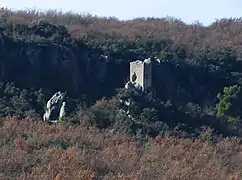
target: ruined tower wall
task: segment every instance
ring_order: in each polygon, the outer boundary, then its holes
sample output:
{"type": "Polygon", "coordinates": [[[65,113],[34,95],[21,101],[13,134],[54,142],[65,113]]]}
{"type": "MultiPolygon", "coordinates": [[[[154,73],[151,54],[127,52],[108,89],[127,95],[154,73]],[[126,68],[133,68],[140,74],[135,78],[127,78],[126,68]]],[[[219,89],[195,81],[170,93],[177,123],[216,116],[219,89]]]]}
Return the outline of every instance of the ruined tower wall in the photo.
{"type": "Polygon", "coordinates": [[[130,65],[130,80],[132,83],[132,77],[134,72],[136,74],[137,78],[135,82],[141,85],[142,86],[144,91],[145,91],[151,86],[152,82],[152,68],[151,63],[147,63],[137,60],[138,61],[131,62],[130,65]]]}
{"type": "Polygon", "coordinates": [[[142,62],[143,61],[134,61],[136,62],[131,62],[130,65],[130,80],[132,83],[132,76],[134,72],[137,76],[137,80],[135,82],[140,84],[143,88],[144,79],[144,75],[143,77],[144,71],[144,66],[142,62]]]}

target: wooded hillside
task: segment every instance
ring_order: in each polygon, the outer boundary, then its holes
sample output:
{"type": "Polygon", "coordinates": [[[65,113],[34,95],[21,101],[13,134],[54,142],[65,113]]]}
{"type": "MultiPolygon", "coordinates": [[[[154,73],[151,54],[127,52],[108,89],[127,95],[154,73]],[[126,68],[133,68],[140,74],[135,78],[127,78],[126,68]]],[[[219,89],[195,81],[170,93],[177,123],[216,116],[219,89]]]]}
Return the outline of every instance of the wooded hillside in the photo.
{"type": "MultiPolygon", "coordinates": [[[[40,131],[39,126],[47,126],[51,128],[71,126],[90,126],[101,131],[108,130],[121,133],[132,137],[137,136],[141,139],[134,142],[147,142],[147,138],[168,137],[169,143],[174,137],[188,139],[196,142],[206,140],[216,143],[223,142],[221,146],[230,146],[219,136],[236,136],[240,139],[241,135],[242,97],[242,53],[241,49],[242,41],[242,19],[223,19],[214,23],[207,27],[196,24],[189,25],[175,19],[155,18],[142,18],[126,21],[120,21],[114,18],[103,18],[50,11],[43,13],[32,10],[15,12],[5,9],[0,9],[0,116],[7,122],[5,117],[10,116],[16,119],[30,119],[34,121],[41,121],[46,103],[56,91],[65,92],[68,110],[66,119],[58,125],[43,125],[39,122],[33,124],[33,128],[40,131]],[[154,63],[153,70],[152,89],[144,96],[138,96],[132,91],[125,91],[124,86],[129,77],[129,62],[136,60],[143,60],[150,57],[152,59],[159,58],[162,63],[154,63]],[[119,103],[120,98],[134,100],[129,110],[136,122],[119,112],[125,107],[119,103]],[[107,60],[102,59],[103,55],[108,56],[107,60]]],[[[17,136],[6,131],[1,138],[2,156],[8,145],[12,147],[17,136]]],[[[29,166],[24,170],[18,170],[14,176],[18,176],[20,172],[32,174],[29,166]]],[[[1,173],[11,177],[10,172],[11,166],[7,166],[7,170],[1,169],[1,173]]],[[[127,178],[132,176],[123,169],[112,173],[124,173],[127,178]]],[[[226,176],[240,170],[235,169],[226,171],[226,176]]],[[[40,144],[36,147],[45,151],[53,146],[46,148],[40,144]]],[[[27,132],[28,136],[19,138],[31,140],[32,136],[27,132]]],[[[93,166],[86,166],[86,170],[94,172],[93,166]]],[[[216,171],[219,178],[223,169],[216,171]]],[[[109,177],[107,174],[112,171],[108,169],[105,175],[98,175],[109,177]]],[[[194,173],[186,178],[196,177],[194,173]]],[[[231,143],[234,139],[229,139],[227,143],[231,143]]],[[[15,153],[15,149],[11,149],[10,153],[15,153]]],[[[65,149],[63,144],[58,148],[65,149]]],[[[33,173],[41,173],[34,169],[33,173]]],[[[215,167],[221,167],[218,162],[215,167]]],[[[133,169],[139,168],[134,164],[133,169]]],[[[45,169],[40,171],[49,173],[45,169]]],[[[239,145],[234,148],[241,149],[239,145]]],[[[55,173],[61,171],[56,169],[55,173]]],[[[2,125],[3,129],[7,125],[2,125]]],[[[67,134],[72,132],[67,130],[67,134]]],[[[75,145],[66,143],[70,146],[75,145]]],[[[207,144],[203,144],[207,148],[207,144]]]]}

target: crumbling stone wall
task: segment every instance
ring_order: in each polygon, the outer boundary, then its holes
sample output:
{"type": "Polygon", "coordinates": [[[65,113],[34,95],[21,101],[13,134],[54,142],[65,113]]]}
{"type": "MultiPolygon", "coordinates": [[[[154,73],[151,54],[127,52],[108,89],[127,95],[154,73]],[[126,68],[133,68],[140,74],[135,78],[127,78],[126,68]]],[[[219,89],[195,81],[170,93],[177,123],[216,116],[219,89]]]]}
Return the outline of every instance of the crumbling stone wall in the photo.
{"type": "Polygon", "coordinates": [[[134,82],[139,84],[145,92],[146,92],[149,87],[151,87],[152,83],[152,70],[151,61],[148,59],[146,59],[146,60],[142,62],[143,61],[138,60],[130,63],[130,81],[134,83],[134,82]]]}

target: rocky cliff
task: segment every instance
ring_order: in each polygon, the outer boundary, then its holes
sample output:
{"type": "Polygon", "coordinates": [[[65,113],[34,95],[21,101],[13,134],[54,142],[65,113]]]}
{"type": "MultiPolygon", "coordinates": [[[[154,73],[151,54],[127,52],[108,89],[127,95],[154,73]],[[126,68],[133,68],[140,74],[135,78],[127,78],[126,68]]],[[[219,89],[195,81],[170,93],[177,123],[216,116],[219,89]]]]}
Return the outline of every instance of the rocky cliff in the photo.
{"type": "Polygon", "coordinates": [[[51,91],[61,90],[65,90],[72,95],[77,96],[83,93],[93,93],[98,96],[102,95],[95,89],[99,88],[101,93],[103,83],[106,83],[107,70],[109,67],[108,57],[104,56],[102,51],[98,49],[94,49],[90,48],[82,42],[75,40],[73,40],[67,32],[63,33],[54,31],[54,30],[63,28],[44,22],[39,22],[38,25],[24,26],[22,34],[17,25],[12,25],[9,31],[9,27],[5,25],[1,30],[0,42],[0,80],[6,82],[10,81],[15,83],[18,86],[24,88],[45,88],[53,90],[51,91]],[[42,31],[46,31],[47,28],[52,29],[52,34],[47,37],[48,32],[40,32],[42,31]],[[24,33],[28,35],[23,36],[24,33]],[[40,28],[46,28],[44,30],[40,28]]]}

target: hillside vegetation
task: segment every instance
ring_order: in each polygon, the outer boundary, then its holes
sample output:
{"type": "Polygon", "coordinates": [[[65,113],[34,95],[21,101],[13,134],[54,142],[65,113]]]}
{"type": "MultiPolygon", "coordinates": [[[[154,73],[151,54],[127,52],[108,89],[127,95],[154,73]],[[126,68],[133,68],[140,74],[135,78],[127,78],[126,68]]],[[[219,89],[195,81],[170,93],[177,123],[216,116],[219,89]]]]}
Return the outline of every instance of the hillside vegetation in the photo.
{"type": "Polygon", "coordinates": [[[241,109],[242,91],[242,53],[241,49],[242,41],[242,19],[224,19],[217,21],[206,27],[199,24],[187,24],[175,19],[142,18],[126,21],[121,21],[115,18],[104,18],[51,11],[43,13],[32,10],[15,12],[5,9],[0,9],[0,87],[1,147],[2,165],[0,172],[5,177],[35,179],[33,178],[50,179],[54,177],[61,179],[78,179],[89,174],[91,179],[131,179],[135,178],[158,179],[162,176],[167,179],[221,179],[242,177],[240,167],[240,140],[242,133],[241,109]],[[123,88],[129,77],[129,62],[136,60],[143,60],[150,57],[152,59],[159,58],[162,63],[153,63],[152,87],[146,95],[139,96],[134,92],[123,88]],[[64,92],[67,105],[67,117],[60,123],[52,125],[41,122],[46,103],[56,90],[64,92]],[[124,108],[119,99],[133,99],[129,110],[135,122],[119,111],[124,108]],[[108,56],[107,60],[103,59],[103,55],[108,56]],[[18,155],[19,159],[12,158],[18,155]]]}
{"type": "MultiPolygon", "coordinates": [[[[203,140],[180,139],[172,137],[157,137],[156,140],[150,139],[144,141],[138,137],[130,137],[123,133],[117,132],[113,133],[108,130],[100,130],[86,125],[76,126],[71,126],[66,124],[50,125],[26,119],[18,120],[10,118],[2,120],[2,125],[0,129],[0,163],[0,179],[16,179],[20,180],[29,179],[50,180],[48,179],[61,180],[74,180],[72,179],[89,180],[101,179],[110,180],[116,180],[177,179],[228,180],[239,180],[242,176],[241,167],[242,169],[241,146],[237,138],[221,139],[215,143],[203,140]]],[[[209,137],[209,132],[203,134],[203,137],[209,137]]]]}

